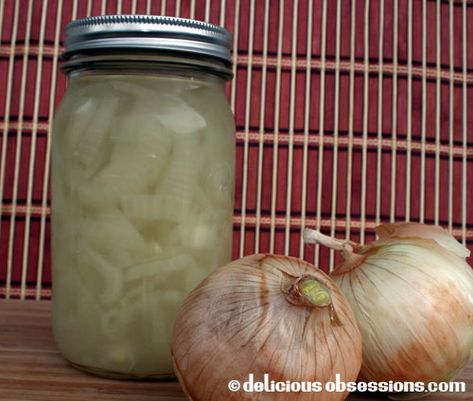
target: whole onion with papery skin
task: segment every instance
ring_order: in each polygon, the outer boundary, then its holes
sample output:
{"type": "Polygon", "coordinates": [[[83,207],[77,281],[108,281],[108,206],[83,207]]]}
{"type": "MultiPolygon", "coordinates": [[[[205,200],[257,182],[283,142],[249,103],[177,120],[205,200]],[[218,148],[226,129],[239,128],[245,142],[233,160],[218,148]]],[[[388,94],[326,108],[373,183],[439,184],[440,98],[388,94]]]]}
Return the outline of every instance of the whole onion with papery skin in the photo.
{"type": "MultiPolygon", "coordinates": [[[[269,374],[270,380],[300,382],[321,382],[334,381],[338,372],[342,381],[350,382],[356,380],[361,364],[361,339],[354,315],[344,296],[330,278],[320,270],[301,260],[288,257],[259,254],[243,258],[213,272],[186,298],[175,323],[172,353],[175,370],[180,382],[189,398],[194,401],[249,401],[255,399],[256,394],[241,391],[231,392],[228,388],[229,381],[234,380],[244,383],[252,373],[255,381],[262,381],[265,373],[269,374]]],[[[301,392],[272,393],[259,391],[256,398],[260,401],[288,401],[301,399],[301,392]]],[[[328,393],[324,391],[303,394],[304,401],[339,401],[346,399],[347,393],[328,393]]]]}
{"type": "Polygon", "coordinates": [[[306,230],[305,235],[306,242],[320,243],[341,251],[345,261],[330,274],[349,300],[356,315],[363,338],[363,363],[359,379],[365,381],[405,381],[438,382],[452,380],[463,367],[469,362],[473,348],[473,271],[464,259],[470,252],[460,244],[446,231],[438,227],[422,225],[417,223],[383,224],[376,229],[380,239],[362,247],[355,244],[332,239],[312,230],[306,230]]]}

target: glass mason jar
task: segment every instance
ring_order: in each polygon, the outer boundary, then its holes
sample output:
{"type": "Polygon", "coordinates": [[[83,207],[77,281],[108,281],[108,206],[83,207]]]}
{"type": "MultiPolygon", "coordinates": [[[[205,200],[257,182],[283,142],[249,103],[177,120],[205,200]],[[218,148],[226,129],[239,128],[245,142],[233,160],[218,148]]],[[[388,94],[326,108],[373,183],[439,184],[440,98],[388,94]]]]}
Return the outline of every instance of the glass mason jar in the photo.
{"type": "Polygon", "coordinates": [[[66,359],[78,368],[104,376],[122,378],[147,378],[172,376],[173,372],[170,349],[174,319],[184,298],[208,273],[231,260],[235,138],[234,120],[224,93],[224,84],[230,77],[230,36],[224,29],[212,25],[184,19],[144,16],[102,16],[75,21],[68,25],[63,69],[68,75],[69,86],[55,116],[53,133],[52,198],[53,326],[56,343],[66,359]]]}

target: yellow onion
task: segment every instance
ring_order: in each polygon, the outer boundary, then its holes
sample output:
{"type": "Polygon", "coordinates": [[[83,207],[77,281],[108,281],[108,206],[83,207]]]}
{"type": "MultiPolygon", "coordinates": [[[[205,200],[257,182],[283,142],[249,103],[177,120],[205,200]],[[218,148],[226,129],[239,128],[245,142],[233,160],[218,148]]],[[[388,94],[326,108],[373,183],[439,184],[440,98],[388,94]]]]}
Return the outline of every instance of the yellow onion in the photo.
{"type": "Polygon", "coordinates": [[[332,239],[314,230],[306,230],[305,235],[306,242],[321,243],[341,251],[345,261],[335,269],[331,275],[351,304],[358,321],[363,341],[363,363],[359,378],[363,381],[390,381],[439,382],[452,380],[469,361],[473,347],[473,271],[463,258],[469,254],[448,232],[440,228],[411,223],[380,225],[376,230],[380,239],[362,247],[355,244],[332,239]]]}
{"type": "Polygon", "coordinates": [[[440,245],[461,257],[465,258],[470,256],[470,251],[460,243],[446,230],[439,226],[428,225],[412,222],[408,222],[404,223],[386,223],[374,228],[380,239],[395,238],[410,238],[408,237],[431,239],[435,241],[440,245]]]}
{"type": "MultiPolygon", "coordinates": [[[[274,393],[269,392],[247,393],[243,391],[231,392],[228,388],[229,381],[234,380],[244,383],[252,373],[255,381],[262,381],[265,373],[273,381],[322,382],[335,381],[337,372],[342,381],[348,382],[356,380],[361,364],[361,339],[354,315],[342,293],[328,276],[308,263],[295,258],[261,254],[245,257],[215,271],[187,296],[175,322],[172,355],[176,374],[189,399],[196,401],[247,401],[257,399],[261,401],[282,401],[301,400],[301,393],[294,392],[274,393]]],[[[333,401],[344,400],[348,394],[322,391],[302,394],[304,401],[333,401]]]]}

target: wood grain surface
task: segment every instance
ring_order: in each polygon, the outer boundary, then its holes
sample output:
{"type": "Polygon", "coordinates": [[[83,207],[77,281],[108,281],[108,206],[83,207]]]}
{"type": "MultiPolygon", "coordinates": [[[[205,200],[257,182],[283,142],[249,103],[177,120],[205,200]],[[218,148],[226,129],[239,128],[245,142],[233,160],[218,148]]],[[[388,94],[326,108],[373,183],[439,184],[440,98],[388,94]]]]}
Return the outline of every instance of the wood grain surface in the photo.
{"type": "MultiPolygon", "coordinates": [[[[51,328],[50,301],[12,301],[0,300],[0,400],[17,401],[99,401],[119,400],[138,401],[178,401],[186,399],[176,381],[158,382],[139,382],[107,380],[83,373],[73,368],[61,357],[53,341],[51,328]]],[[[458,380],[467,381],[467,394],[440,394],[427,396],[424,401],[473,400],[473,363],[462,372],[458,380]]],[[[350,395],[348,401],[375,401],[384,399],[363,395],[350,395]]]]}

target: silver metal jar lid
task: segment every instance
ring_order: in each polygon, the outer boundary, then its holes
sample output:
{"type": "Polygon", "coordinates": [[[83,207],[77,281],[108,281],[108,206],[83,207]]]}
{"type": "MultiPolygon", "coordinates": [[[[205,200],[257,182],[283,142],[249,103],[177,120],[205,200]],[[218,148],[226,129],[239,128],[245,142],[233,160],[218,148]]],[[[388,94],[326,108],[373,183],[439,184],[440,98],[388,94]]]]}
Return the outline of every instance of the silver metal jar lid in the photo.
{"type": "Polygon", "coordinates": [[[65,50],[63,56],[63,60],[69,60],[75,55],[86,53],[97,50],[148,50],[182,54],[192,56],[204,56],[218,59],[228,66],[231,62],[231,37],[228,31],[216,25],[194,20],[173,17],[140,15],[104,15],[76,20],[67,25],[66,30],[65,50]]]}

